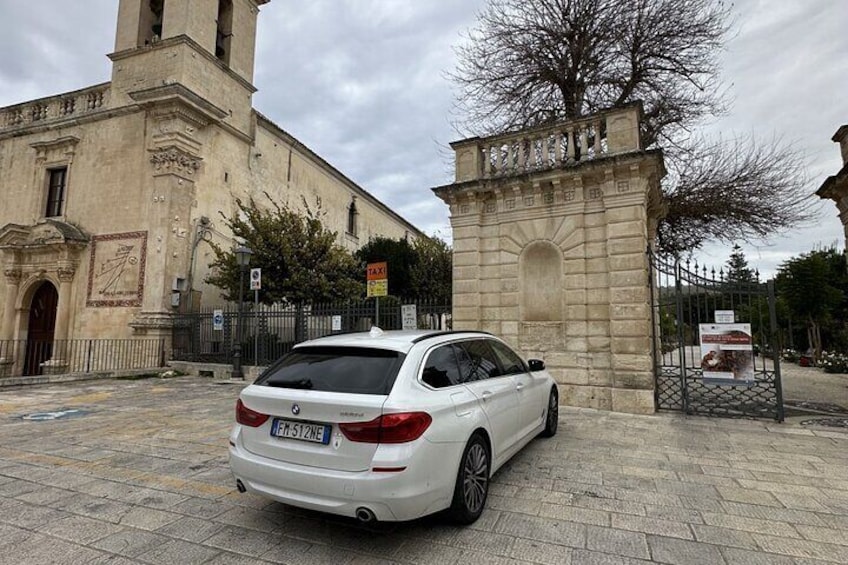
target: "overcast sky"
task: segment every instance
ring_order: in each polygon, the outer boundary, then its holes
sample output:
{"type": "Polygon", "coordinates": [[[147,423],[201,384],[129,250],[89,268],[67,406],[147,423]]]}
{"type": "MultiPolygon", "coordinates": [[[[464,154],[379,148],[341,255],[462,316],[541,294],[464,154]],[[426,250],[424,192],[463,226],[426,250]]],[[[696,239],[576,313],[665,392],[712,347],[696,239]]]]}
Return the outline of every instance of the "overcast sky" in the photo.
{"type": "MultiPolygon", "coordinates": [[[[485,0],[273,0],[260,11],[254,106],[425,232],[451,238],[447,208],[429,189],[452,181],[448,143],[459,137],[452,127],[453,89],[445,74],[455,66],[452,47],[460,41],[460,33],[474,24],[476,14],[485,0]]],[[[811,193],[842,166],[837,145],[829,140],[839,126],[848,122],[845,95],[848,85],[848,4],[843,0],[739,0],[735,3],[736,29],[725,50],[723,76],[733,101],[730,115],[714,121],[708,128],[726,138],[750,133],[763,138],[779,137],[800,147],[808,161],[811,193]]],[[[0,0],[0,107],[108,81],[118,0],[31,0],[0,0]]],[[[822,203],[819,221],[765,244],[744,246],[750,264],[769,274],[782,261],[819,245],[845,244],[835,205],[829,201],[822,203]]],[[[726,261],[730,251],[726,246],[708,246],[700,256],[718,266],[726,261]]]]}

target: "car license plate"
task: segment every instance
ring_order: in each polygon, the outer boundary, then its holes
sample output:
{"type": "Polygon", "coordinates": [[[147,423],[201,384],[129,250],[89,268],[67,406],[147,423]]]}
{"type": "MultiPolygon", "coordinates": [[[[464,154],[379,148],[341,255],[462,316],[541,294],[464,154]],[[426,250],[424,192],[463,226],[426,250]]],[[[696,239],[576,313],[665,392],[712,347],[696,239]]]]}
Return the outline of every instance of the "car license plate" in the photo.
{"type": "Polygon", "coordinates": [[[272,426],[271,435],[276,437],[324,444],[325,445],[329,443],[332,427],[333,425],[281,419],[275,419],[272,426]]]}

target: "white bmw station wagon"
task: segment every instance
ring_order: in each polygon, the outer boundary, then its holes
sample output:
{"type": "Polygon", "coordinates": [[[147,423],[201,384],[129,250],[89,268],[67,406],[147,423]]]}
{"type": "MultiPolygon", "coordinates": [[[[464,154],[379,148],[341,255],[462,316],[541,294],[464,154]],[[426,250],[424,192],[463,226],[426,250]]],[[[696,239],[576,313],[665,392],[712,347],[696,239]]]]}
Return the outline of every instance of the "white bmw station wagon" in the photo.
{"type": "Polygon", "coordinates": [[[236,423],[230,435],[229,461],[239,491],[255,493],[286,504],[356,518],[363,522],[409,520],[447,509],[455,522],[472,523],[484,510],[491,475],[537,435],[553,436],[558,426],[558,389],[540,359],[526,362],[501,340],[483,332],[385,331],[373,327],[372,332],[330,336],[299,344],[242,391],[236,405],[236,423]]]}

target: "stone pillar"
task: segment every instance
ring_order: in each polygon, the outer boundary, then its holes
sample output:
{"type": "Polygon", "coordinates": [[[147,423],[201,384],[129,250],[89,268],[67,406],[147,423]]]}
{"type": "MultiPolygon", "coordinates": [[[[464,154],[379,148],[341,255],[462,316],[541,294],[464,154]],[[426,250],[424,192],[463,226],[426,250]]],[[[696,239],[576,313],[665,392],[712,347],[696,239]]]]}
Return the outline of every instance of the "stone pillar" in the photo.
{"type": "Polygon", "coordinates": [[[0,340],[5,341],[13,340],[15,336],[14,328],[16,312],[15,305],[17,298],[22,274],[19,269],[8,268],[4,271],[6,286],[6,292],[4,304],[4,314],[2,324],[2,334],[0,334],[0,340]]]}
{"type": "Polygon", "coordinates": [[[479,329],[481,320],[480,311],[480,291],[481,283],[479,274],[480,266],[480,235],[479,214],[474,213],[478,203],[471,199],[462,198],[452,204],[452,217],[463,216],[461,220],[457,219],[453,228],[453,303],[454,329],[479,329]]]}
{"type": "Polygon", "coordinates": [[[4,270],[6,286],[6,293],[4,303],[4,311],[0,336],[0,377],[11,376],[14,367],[15,353],[17,345],[14,341],[15,333],[15,327],[16,311],[15,307],[22,275],[20,269],[8,268],[4,270]]]}
{"type": "Polygon", "coordinates": [[[71,299],[72,284],[75,274],[75,270],[71,268],[60,268],[58,271],[58,278],[60,282],[58,292],[58,296],[57,315],[54,336],[55,341],[65,341],[69,339],[69,331],[70,317],[72,308],[71,299]]]}

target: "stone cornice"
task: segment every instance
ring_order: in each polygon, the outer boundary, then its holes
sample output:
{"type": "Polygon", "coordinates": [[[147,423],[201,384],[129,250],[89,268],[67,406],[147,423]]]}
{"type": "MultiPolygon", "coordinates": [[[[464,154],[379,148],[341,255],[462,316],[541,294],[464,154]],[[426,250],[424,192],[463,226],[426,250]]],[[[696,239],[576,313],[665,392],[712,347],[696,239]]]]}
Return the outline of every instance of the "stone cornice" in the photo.
{"type": "Polygon", "coordinates": [[[243,87],[252,94],[257,91],[256,87],[239,75],[189,36],[185,35],[180,35],[164,39],[142,47],[138,47],[112,53],[107,56],[114,62],[129,58],[139,53],[139,51],[149,51],[170,48],[182,44],[187,45],[202,56],[220,68],[220,70],[243,87]]]}
{"type": "Polygon", "coordinates": [[[174,83],[129,93],[130,97],[141,106],[151,111],[156,118],[178,118],[191,124],[195,127],[202,128],[212,123],[220,122],[228,113],[179,83],[174,83]]]}

